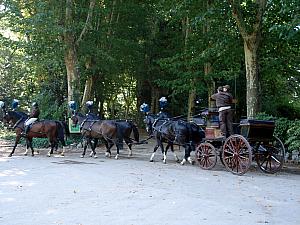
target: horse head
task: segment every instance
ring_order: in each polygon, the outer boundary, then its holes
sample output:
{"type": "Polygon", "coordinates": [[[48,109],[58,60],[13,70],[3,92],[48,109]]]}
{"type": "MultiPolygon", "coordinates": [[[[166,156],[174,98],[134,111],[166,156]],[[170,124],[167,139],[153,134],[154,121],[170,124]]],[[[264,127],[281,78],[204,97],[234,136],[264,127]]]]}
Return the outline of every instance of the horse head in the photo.
{"type": "Polygon", "coordinates": [[[4,115],[2,120],[5,126],[9,127],[13,127],[18,121],[24,120],[28,118],[28,115],[26,113],[14,111],[9,111],[4,114],[6,115],[4,115]]]}
{"type": "Polygon", "coordinates": [[[83,114],[79,112],[74,112],[76,113],[73,113],[71,118],[73,126],[74,127],[75,127],[79,124],[85,119],[87,118],[87,117],[83,115],[83,114]]]}
{"type": "Polygon", "coordinates": [[[153,133],[153,125],[156,119],[156,116],[152,114],[147,114],[145,117],[144,122],[146,126],[146,130],[149,135],[152,135],[153,133]]]}

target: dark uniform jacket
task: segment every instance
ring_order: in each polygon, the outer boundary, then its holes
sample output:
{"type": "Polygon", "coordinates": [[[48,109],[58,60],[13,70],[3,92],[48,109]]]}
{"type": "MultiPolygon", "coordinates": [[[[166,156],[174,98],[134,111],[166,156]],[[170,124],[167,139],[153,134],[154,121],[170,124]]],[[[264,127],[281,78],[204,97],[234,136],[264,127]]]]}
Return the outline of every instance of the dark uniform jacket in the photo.
{"type": "Polygon", "coordinates": [[[39,118],[40,111],[39,108],[33,108],[30,115],[30,118],[39,118]]]}
{"type": "Polygon", "coordinates": [[[226,92],[218,92],[220,93],[213,94],[211,97],[211,99],[216,100],[216,105],[218,108],[227,106],[231,106],[233,98],[233,97],[230,93],[226,92]]]}

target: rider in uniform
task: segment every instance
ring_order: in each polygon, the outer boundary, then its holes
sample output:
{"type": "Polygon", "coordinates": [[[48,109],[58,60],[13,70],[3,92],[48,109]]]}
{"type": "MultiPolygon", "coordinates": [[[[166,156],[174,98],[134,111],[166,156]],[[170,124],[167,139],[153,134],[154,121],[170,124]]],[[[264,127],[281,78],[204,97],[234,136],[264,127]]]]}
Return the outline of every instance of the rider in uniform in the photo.
{"type": "Polygon", "coordinates": [[[158,118],[158,119],[162,119],[169,118],[169,117],[166,111],[165,110],[166,107],[168,103],[166,97],[161,97],[159,100],[160,112],[157,114],[158,118]]]}
{"type": "Polygon", "coordinates": [[[25,135],[27,135],[29,131],[31,126],[34,122],[38,121],[40,113],[40,109],[39,108],[38,103],[34,102],[32,105],[32,109],[29,117],[25,122],[25,135]]]}

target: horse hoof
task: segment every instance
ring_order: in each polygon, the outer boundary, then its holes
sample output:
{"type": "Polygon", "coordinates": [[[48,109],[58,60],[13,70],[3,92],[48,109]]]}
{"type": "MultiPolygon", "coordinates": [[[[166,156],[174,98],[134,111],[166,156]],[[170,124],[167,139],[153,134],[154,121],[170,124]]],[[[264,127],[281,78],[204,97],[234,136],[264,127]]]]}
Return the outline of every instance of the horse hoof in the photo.
{"type": "Polygon", "coordinates": [[[116,154],[115,158],[117,161],[119,159],[117,155],[116,154]]]}
{"type": "Polygon", "coordinates": [[[97,158],[99,157],[96,155],[94,155],[95,160],[97,158]]]}
{"type": "Polygon", "coordinates": [[[164,164],[166,164],[166,161],[163,161],[164,164]]]}
{"type": "Polygon", "coordinates": [[[12,154],[9,154],[8,157],[12,157],[12,154]]]}
{"type": "Polygon", "coordinates": [[[84,158],[84,155],[79,156],[82,158],[84,158]]]}
{"type": "Polygon", "coordinates": [[[51,154],[49,153],[48,152],[47,157],[51,157],[51,154]]]}
{"type": "Polygon", "coordinates": [[[180,163],[180,160],[178,159],[177,158],[176,163],[180,163]]]}
{"type": "Polygon", "coordinates": [[[150,159],[149,162],[154,162],[154,160],[152,159],[150,159]]]}
{"type": "Polygon", "coordinates": [[[59,154],[62,156],[64,156],[64,153],[59,154]]]}
{"type": "Polygon", "coordinates": [[[27,156],[27,153],[24,153],[24,156],[27,156]]]}
{"type": "Polygon", "coordinates": [[[33,154],[30,156],[34,157],[34,154],[33,154]]]}

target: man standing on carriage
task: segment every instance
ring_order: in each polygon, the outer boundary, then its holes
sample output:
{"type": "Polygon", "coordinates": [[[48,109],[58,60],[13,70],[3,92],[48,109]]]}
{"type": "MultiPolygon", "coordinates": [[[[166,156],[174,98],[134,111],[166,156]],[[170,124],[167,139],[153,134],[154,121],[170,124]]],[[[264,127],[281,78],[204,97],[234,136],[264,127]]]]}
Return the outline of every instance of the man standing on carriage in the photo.
{"type": "Polygon", "coordinates": [[[233,97],[229,91],[230,87],[229,85],[225,85],[225,86],[218,87],[217,92],[217,93],[212,95],[211,98],[212,99],[216,101],[216,105],[218,108],[219,113],[219,117],[221,133],[223,136],[227,137],[233,134],[233,112],[231,108],[232,103],[233,101],[233,97]]]}
{"type": "Polygon", "coordinates": [[[25,130],[24,132],[27,137],[27,135],[28,133],[32,124],[37,121],[38,121],[40,113],[40,109],[39,108],[38,103],[34,102],[32,105],[32,109],[29,117],[25,122],[25,130]]]}

